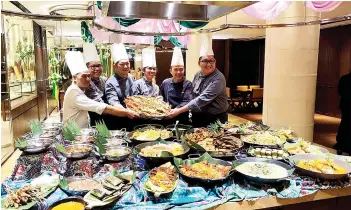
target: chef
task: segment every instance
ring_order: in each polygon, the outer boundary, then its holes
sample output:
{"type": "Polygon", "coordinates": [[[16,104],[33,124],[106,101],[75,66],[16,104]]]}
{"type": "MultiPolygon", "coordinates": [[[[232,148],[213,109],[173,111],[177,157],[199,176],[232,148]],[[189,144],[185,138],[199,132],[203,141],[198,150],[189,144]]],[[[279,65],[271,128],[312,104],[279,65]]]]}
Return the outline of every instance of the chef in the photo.
{"type": "MultiPolygon", "coordinates": [[[[84,59],[88,68],[90,75],[90,83],[89,87],[85,90],[85,93],[88,97],[89,98],[98,102],[104,102],[103,100],[105,84],[106,80],[105,78],[101,77],[102,71],[102,66],[97,51],[95,44],[91,43],[87,43],[83,44],[83,51],[84,59]]],[[[95,122],[98,121],[102,120],[102,116],[94,112],[89,112],[90,122],[91,126],[95,125],[95,122]]]]}
{"type": "MultiPolygon", "coordinates": [[[[172,108],[180,108],[188,104],[193,98],[193,87],[191,82],[185,79],[184,74],[185,71],[184,66],[184,62],[182,53],[180,47],[175,47],[173,52],[170,70],[172,77],[167,79],[163,81],[160,87],[160,93],[163,97],[163,100],[171,105],[172,108]]],[[[175,120],[179,120],[182,124],[189,124],[188,117],[188,113],[186,112],[177,116],[175,120]]]]}
{"type": "MultiPolygon", "coordinates": [[[[114,67],[115,74],[110,77],[106,82],[105,87],[105,95],[106,101],[109,105],[125,109],[124,99],[132,95],[132,87],[134,80],[133,76],[129,73],[130,71],[130,67],[129,58],[123,43],[116,44],[116,43],[111,46],[111,54],[114,62],[113,69],[114,67]]],[[[105,120],[106,124],[109,129],[117,129],[126,128],[130,130],[132,126],[131,124],[132,122],[126,118],[119,118],[118,121],[115,117],[109,116],[105,120]]]]}
{"type": "Polygon", "coordinates": [[[132,94],[135,95],[141,95],[154,97],[158,97],[159,95],[159,86],[153,83],[153,79],[155,78],[157,70],[156,65],[155,48],[153,47],[147,47],[142,50],[142,59],[143,69],[142,69],[144,76],[140,79],[134,82],[133,86],[132,87],[132,94]]]}
{"type": "Polygon", "coordinates": [[[180,108],[172,109],[167,117],[172,118],[180,114],[190,110],[194,113],[192,118],[194,127],[202,127],[219,120],[223,123],[228,122],[228,112],[227,114],[228,105],[226,91],[226,81],[224,76],[216,67],[216,62],[212,48],[212,38],[210,33],[202,36],[202,44],[198,64],[200,68],[200,72],[196,73],[193,82],[194,89],[193,90],[194,98],[186,105],[180,108]]]}
{"type": "Polygon", "coordinates": [[[87,127],[89,123],[88,118],[88,111],[96,113],[100,115],[103,114],[107,114],[132,118],[138,117],[138,114],[130,110],[122,109],[118,107],[114,107],[101,102],[94,101],[86,96],[83,92],[90,86],[90,75],[83,57],[82,53],[75,51],[70,51],[66,53],[65,59],[68,66],[72,75],[72,83],[65,93],[63,107],[63,122],[66,123],[70,120],[72,120],[81,128],[87,127]]]}

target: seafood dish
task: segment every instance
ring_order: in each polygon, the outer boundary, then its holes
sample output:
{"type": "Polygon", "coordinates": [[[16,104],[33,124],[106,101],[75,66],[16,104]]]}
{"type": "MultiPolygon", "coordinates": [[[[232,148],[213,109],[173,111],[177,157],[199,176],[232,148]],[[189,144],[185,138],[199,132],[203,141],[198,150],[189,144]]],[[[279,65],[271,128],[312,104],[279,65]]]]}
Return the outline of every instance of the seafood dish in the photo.
{"type": "Polygon", "coordinates": [[[300,154],[319,154],[328,153],[328,150],[325,149],[311,144],[311,142],[308,142],[300,138],[297,143],[293,144],[286,143],[284,146],[284,149],[288,152],[293,155],[300,154]]]}
{"type": "Polygon", "coordinates": [[[144,117],[148,117],[153,118],[163,117],[170,112],[171,108],[169,104],[162,101],[154,97],[137,95],[138,96],[131,96],[127,97],[124,101],[126,105],[126,107],[130,109],[144,117]]]}
{"type": "Polygon", "coordinates": [[[315,160],[301,160],[297,162],[297,166],[306,170],[315,172],[319,173],[328,174],[347,174],[347,170],[341,166],[333,162],[333,160],[329,159],[319,159],[315,160]]]}
{"type": "Polygon", "coordinates": [[[261,158],[274,159],[281,160],[279,159],[284,159],[289,157],[289,153],[281,149],[263,148],[256,148],[250,147],[248,151],[248,154],[254,157],[261,158]]]}
{"type": "Polygon", "coordinates": [[[75,159],[83,158],[89,156],[92,150],[93,150],[93,146],[89,144],[83,143],[75,143],[77,144],[73,144],[64,146],[64,151],[61,151],[61,152],[64,156],[68,158],[75,159]]]}
{"type": "Polygon", "coordinates": [[[174,166],[169,162],[167,163],[162,165],[158,167],[151,170],[150,173],[149,177],[146,182],[144,187],[146,191],[154,192],[156,196],[158,194],[156,193],[161,193],[170,192],[174,190],[177,185],[178,179],[178,175],[176,171],[174,166]]]}
{"type": "Polygon", "coordinates": [[[212,135],[210,131],[206,128],[198,128],[193,130],[195,131],[191,133],[186,133],[185,136],[186,139],[190,141],[192,141],[196,143],[205,139],[208,138],[212,137],[212,135]]]}
{"type": "Polygon", "coordinates": [[[236,167],[235,170],[243,174],[248,176],[261,178],[264,179],[279,179],[284,178],[288,176],[288,171],[284,168],[281,166],[272,163],[260,162],[244,162],[236,167]]]}
{"type": "Polygon", "coordinates": [[[195,163],[191,165],[180,165],[179,168],[182,173],[187,176],[192,177],[204,179],[220,179],[225,178],[232,169],[232,167],[230,166],[226,166],[218,164],[209,163],[208,161],[200,161],[202,162],[195,163]]]}
{"type": "Polygon", "coordinates": [[[35,201],[39,199],[41,192],[40,193],[40,188],[30,186],[26,186],[21,189],[15,191],[9,194],[4,200],[4,207],[7,208],[18,208],[21,206],[23,206],[33,201],[35,201]]]}
{"type": "Polygon", "coordinates": [[[131,139],[133,139],[141,141],[154,141],[160,138],[163,139],[167,139],[173,136],[172,132],[165,129],[158,129],[150,127],[146,128],[145,128],[134,131],[131,137],[131,139]]]}
{"type": "Polygon", "coordinates": [[[150,157],[160,157],[162,152],[165,151],[171,153],[172,153],[173,156],[177,156],[185,153],[183,146],[181,144],[177,143],[173,142],[175,143],[165,144],[161,143],[150,146],[145,146],[147,147],[142,148],[139,154],[143,156],[150,157]]]}
{"type": "Polygon", "coordinates": [[[257,145],[268,146],[274,146],[281,145],[285,142],[278,137],[268,132],[259,132],[261,133],[257,133],[247,136],[242,136],[241,139],[246,143],[257,145]]]}
{"type": "Polygon", "coordinates": [[[241,148],[243,144],[241,140],[235,137],[231,136],[218,136],[220,137],[208,138],[207,138],[202,141],[200,141],[197,143],[207,151],[232,151],[241,148]]]}

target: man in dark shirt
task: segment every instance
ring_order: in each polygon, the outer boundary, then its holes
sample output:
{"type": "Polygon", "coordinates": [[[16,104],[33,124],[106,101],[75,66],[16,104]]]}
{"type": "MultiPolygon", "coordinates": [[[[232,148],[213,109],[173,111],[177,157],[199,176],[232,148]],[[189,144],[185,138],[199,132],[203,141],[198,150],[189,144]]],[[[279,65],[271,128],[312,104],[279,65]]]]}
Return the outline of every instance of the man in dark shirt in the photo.
{"type": "Polygon", "coordinates": [[[333,147],[336,149],[341,150],[350,154],[351,154],[351,73],[350,72],[349,74],[342,76],[339,82],[339,86],[338,88],[339,94],[341,98],[339,107],[341,111],[342,116],[340,125],[336,140],[337,140],[337,144],[333,147]]]}
{"type": "MultiPolygon", "coordinates": [[[[121,107],[125,108],[124,99],[132,95],[132,87],[134,80],[133,75],[129,74],[130,70],[130,65],[128,56],[124,46],[121,42],[120,44],[113,44],[111,47],[111,52],[114,62],[114,66],[115,74],[110,77],[106,82],[105,87],[105,96],[107,104],[114,106],[121,107]]],[[[127,118],[118,118],[109,116],[109,120],[108,118],[106,124],[110,129],[116,129],[127,128],[129,131],[133,126],[131,121],[127,118]]]]}
{"type": "Polygon", "coordinates": [[[227,114],[228,105],[226,91],[226,81],[224,76],[216,67],[216,61],[212,49],[212,39],[208,33],[202,39],[202,44],[201,48],[200,57],[198,63],[201,69],[201,71],[196,74],[193,81],[193,90],[194,98],[186,105],[180,108],[172,109],[167,118],[172,118],[182,113],[186,112],[190,110],[194,113],[193,119],[193,123],[194,127],[201,127],[206,126],[218,120],[224,123],[228,121],[228,112],[227,114]]]}
{"type": "MultiPolygon", "coordinates": [[[[160,87],[160,93],[163,97],[163,100],[171,105],[172,109],[176,108],[180,108],[188,104],[193,98],[193,87],[191,82],[185,79],[184,74],[185,71],[184,66],[184,62],[181,50],[179,47],[175,47],[173,53],[170,71],[171,75],[172,73],[172,78],[169,78],[163,81],[160,87]]],[[[188,115],[188,111],[179,115],[172,120],[172,122],[179,120],[183,124],[189,124],[188,115]]]]}

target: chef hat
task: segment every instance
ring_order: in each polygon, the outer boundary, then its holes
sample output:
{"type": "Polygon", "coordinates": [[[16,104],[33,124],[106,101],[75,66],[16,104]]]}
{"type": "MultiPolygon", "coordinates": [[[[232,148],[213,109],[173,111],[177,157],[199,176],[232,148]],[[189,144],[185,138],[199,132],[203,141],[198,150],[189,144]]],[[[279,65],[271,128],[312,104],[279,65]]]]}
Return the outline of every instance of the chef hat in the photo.
{"type": "Polygon", "coordinates": [[[203,56],[214,55],[212,48],[212,34],[210,33],[206,33],[208,34],[202,34],[201,36],[202,44],[201,42],[200,56],[203,56]]]}
{"type": "Polygon", "coordinates": [[[142,50],[142,60],[143,68],[146,67],[156,67],[156,61],[155,52],[155,48],[153,47],[147,47],[142,50]]]}
{"type": "Polygon", "coordinates": [[[100,58],[99,58],[97,50],[95,44],[91,43],[87,43],[83,44],[83,52],[85,63],[87,63],[93,61],[100,61],[100,58]]]}
{"type": "Polygon", "coordinates": [[[82,53],[78,51],[68,51],[65,56],[65,59],[68,67],[72,75],[72,76],[82,72],[84,72],[88,71],[86,64],[83,57],[82,53]]]}
{"type": "Polygon", "coordinates": [[[111,45],[111,52],[113,59],[114,63],[116,63],[121,60],[126,59],[124,60],[129,60],[129,58],[124,45],[123,43],[118,43],[120,44],[114,43],[116,44],[111,45]]]}
{"type": "Polygon", "coordinates": [[[179,65],[184,66],[184,62],[182,53],[180,48],[179,47],[175,47],[173,53],[172,57],[171,66],[179,65]]]}

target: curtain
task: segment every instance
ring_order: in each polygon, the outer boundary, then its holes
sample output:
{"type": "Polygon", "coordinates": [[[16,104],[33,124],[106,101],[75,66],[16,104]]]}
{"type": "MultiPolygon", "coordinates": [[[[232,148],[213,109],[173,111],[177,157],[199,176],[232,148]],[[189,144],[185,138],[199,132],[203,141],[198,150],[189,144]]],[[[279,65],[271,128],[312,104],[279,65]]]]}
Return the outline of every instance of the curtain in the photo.
{"type": "Polygon", "coordinates": [[[194,29],[201,28],[208,24],[208,22],[202,22],[186,21],[179,21],[179,24],[184,27],[191,29],[194,29]]]}
{"type": "Polygon", "coordinates": [[[95,40],[93,36],[92,35],[91,31],[90,31],[88,26],[86,22],[84,21],[82,21],[81,24],[81,36],[85,43],[86,42],[91,43],[95,40]]]}
{"type": "Polygon", "coordinates": [[[117,22],[121,25],[125,27],[128,27],[140,21],[140,19],[128,18],[112,18],[113,20],[117,22]]]}

